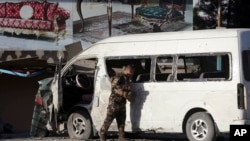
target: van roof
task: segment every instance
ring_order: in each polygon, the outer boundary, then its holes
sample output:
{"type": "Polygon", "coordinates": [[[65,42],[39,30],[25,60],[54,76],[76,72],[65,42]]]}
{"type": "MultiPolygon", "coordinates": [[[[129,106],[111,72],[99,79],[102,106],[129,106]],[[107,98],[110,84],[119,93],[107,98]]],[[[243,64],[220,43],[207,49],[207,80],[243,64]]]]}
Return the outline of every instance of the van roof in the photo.
{"type": "Polygon", "coordinates": [[[106,43],[126,42],[132,42],[151,41],[170,40],[179,39],[179,40],[184,39],[188,39],[207,38],[228,37],[237,36],[239,31],[248,30],[250,29],[210,29],[208,30],[204,30],[186,31],[166,32],[150,33],[137,34],[133,34],[118,36],[108,38],[98,42],[99,43],[101,44],[106,43]]]}
{"type": "MultiPolygon", "coordinates": [[[[192,52],[189,47],[186,47],[186,43],[188,42],[194,51],[198,52],[211,51],[215,51],[214,48],[218,51],[225,51],[225,47],[209,48],[205,41],[200,40],[196,42],[190,41],[189,43],[188,39],[204,39],[213,38],[217,40],[220,38],[236,38],[241,31],[250,31],[250,29],[211,29],[209,30],[190,31],[168,32],[154,33],[138,34],[134,34],[119,36],[111,37],[98,42],[94,44],[90,47],[82,51],[79,55],[90,56],[94,56],[98,55],[105,56],[125,56],[129,54],[132,55],[148,55],[149,53],[154,54],[162,54],[166,48],[171,48],[171,50],[168,50],[168,53],[187,53],[192,52]],[[167,45],[161,46],[159,41],[168,41],[172,41],[167,45]],[[187,40],[184,42],[171,42],[175,40],[187,40]],[[172,48],[173,44],[175,47],[174,51],[172,48]],[[206,46],[206,49],[202,48],[206,46]],[[143,45],[143,49],[141,48],[143,45]],[[152,42],[157,41],[154,43],[152,42]]],[[[228,42],[226,49],[229,50],[231,48],[228,46],[233,46],[235,40],[230,39],[230,43],[228,42]]],[[[210,46],[216,46],[216,43],[213,41],[211,41],[210,46]]],[[[227,40],[223,40],[223,42],[227,42],[227,40]]]]}

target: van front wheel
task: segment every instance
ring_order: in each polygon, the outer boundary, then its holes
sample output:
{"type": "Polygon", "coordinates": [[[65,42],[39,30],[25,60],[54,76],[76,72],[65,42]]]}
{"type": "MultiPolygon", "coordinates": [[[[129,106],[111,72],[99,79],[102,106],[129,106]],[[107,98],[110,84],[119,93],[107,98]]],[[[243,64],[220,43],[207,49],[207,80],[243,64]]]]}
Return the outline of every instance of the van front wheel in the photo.
{"type": "Polygon", "coordinates": [[[75,139],[81,139],[86,140],[91,138],[92,134],[92,129],[90,116],[85,112],[81,111],[79,111],[71,113],[67,121],[67,127],[68,133],[70,137],[70,138],[75,139]]]}
{"type": "Polygon", "coordinates": [[[189,140],[196,141],[214,141],[216,137],[216,135],[215,126],[213,121],[211,117],[208,113],[202,112],[197,112],[190,116],[188,120],[187,119],[186,129],[186,133],[189,140]]]}

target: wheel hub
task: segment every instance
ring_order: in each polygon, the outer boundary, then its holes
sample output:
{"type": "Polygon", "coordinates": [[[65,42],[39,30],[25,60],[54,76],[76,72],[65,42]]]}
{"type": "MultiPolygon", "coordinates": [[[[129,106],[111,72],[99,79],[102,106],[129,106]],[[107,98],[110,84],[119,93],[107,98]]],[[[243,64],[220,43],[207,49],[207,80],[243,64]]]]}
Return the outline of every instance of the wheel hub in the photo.
{"type": "Polygon", "coordinates": [[[208,127],[205,121],[199,119],[199,120],[194,121],[191,127],[192,135],[195,139],[200,140],[204,139],[206,137],[208,129],[208,127]]]}
{"type": "Polygon", "coordinates": [[[86,128],[85,125],[84,120],[80,118],[75,118],[73,121],[73,128],[76,135],[80,135],[83,134],[86,128]]]}

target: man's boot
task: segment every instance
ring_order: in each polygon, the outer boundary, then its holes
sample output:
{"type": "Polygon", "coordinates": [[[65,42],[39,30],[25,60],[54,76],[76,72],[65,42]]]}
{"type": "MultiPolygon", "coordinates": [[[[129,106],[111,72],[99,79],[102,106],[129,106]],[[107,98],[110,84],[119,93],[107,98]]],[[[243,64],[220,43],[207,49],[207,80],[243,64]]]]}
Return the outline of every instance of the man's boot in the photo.
{"type": "Polygon", "coordinates": [[[125,137],[119,136],[118,141],[126,141],[125,137]]]}
{"type": "Polygon", "coordinates": [[[124,129],[120,128],[119,131],[119,136],[118,141],[126,141],[125,136],[124,129]]]}
{"type": "Polygon", "coordinates": [[[106,141],[106,137],[105,133],[99,132],[100,141],[106,141]]]}

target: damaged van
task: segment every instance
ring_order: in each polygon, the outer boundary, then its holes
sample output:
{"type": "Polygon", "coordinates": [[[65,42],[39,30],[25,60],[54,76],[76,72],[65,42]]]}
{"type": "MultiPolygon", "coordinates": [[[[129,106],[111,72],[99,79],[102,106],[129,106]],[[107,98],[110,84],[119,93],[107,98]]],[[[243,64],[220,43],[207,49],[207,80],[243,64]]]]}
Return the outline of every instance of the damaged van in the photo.
{"type": "MultiPolygon", "coordinates": [[[[213,141],[222,133],[229,133],[230,125],[250,125],[250,119],[250,37],[250,30],[246,29],[218,29],[214,30],[188,31],[158,33],[138,34],[113,37],[98,42],[91,46],[74,57],[64,65],[59,64],[58,71],[54,78],[39,81],[40,87],[36,96],[36,106],[41,108],[37,108],[33,115],[32,134],[36,136],[38,129],[42,129],[43,133],[50,131],[56,131],[60,133],[67,131],[71,139],[87,139],[97,136],[106,114],[109,96],[111,92],[110,78],[118,73],[120,73],[124,64],[133,63],[135,68],[135,73],[133,77],[131,101],[127,103],[127,114],[125,130],[129,132],[138,132],[149,131],[169,133],[185,133],[190,141],[213,141]]],[[[109,131],[118,131],[115,119],[109,129],[109,131]]]]}

